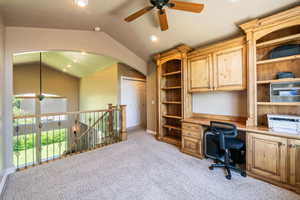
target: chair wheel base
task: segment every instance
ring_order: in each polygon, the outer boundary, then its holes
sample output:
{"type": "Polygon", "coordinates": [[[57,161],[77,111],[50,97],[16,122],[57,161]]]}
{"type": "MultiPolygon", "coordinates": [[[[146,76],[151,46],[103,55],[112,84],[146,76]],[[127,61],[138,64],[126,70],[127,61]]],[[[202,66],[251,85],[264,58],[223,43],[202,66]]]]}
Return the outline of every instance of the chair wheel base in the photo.
{"type": "Polygon", "coordinates": [[[241,172],[241,176],[243,177],[247,177],[247,173],[245,172],[241,172]]]}
{"type": "Polygon", "coordinates": [[[231,175],[227,175],[226,178],[226,179],[231,180],[231,175]]]}

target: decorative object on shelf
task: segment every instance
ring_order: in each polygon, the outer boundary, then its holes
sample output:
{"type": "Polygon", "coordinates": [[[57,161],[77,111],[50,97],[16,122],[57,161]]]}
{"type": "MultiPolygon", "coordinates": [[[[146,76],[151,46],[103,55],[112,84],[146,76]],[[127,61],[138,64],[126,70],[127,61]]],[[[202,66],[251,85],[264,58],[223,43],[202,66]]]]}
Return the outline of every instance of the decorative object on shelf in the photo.
{"type": "Polygon", "coordinates": [[[277,79],[291,78],[295,78],[295,76],[293,72],[278,72],[276,76],[277,79]]]}
{"type": "Polygon", "coordinates": [[[274,131],[278,132],[282,132],[300,135],[300,116],[286,115],[279,115],[269,114],[267,115],[268,121],[268,127],[274,131]]]}
{"type": "Polygon", "coordinates": [[[138,11],[131,15],[126,18],[125,19],[126,22],[130,22],[145,14],[155,8],[158,9],[158,15],[160,26],[162,31],[164,31],[168,30],[168,22],[166,13],[165,8],[166,7],[177,10],[187,11],[190,12],[199,13],[203,10],[204,6],[204,4],[200,4],[196,3],[179,1],[171,0],[150,0],[151,5],[153,6],[148,6],[138,11]]]}
{"type": "Polygon", "coordinates": [[[300,102],[300,82],[291,82],[289,83],[274,83],[270,84],[270,98],[271,102],[300,102]]]}
{"type": "Polygon", "coordinates": [[[300,54],[300,44],[289,44],[285,45],[282,45],[277,47],[273,49],[269,52],[268,57],[269,59],[273,59],[277,58],[290,56],[295,55],[296,55],[300,54]]]}

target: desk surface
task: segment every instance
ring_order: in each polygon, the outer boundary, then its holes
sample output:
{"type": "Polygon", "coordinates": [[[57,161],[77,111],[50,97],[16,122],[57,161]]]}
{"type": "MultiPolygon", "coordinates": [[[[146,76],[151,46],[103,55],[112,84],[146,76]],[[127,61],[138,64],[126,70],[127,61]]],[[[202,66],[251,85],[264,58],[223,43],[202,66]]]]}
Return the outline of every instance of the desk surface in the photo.
{"type": "Polygon", "coordinates": [[[291,134],[289,133],[285,133],[275,132],[265,127],[246,126],[246,123],[244,122],[240,122],[221,120],[212,119],[206,118],[196,117],[192,117],[190,118],[186,118],[181,121],[183,122],[192,123],[201,125],[208,126],[210,125],[210,121],[218,121],[230,123],[235,124],[238,130],[249,132],[257,133],[274,136],[279,136],[288,138],[293,139],[300,139],[300,135],[291,134]]]}

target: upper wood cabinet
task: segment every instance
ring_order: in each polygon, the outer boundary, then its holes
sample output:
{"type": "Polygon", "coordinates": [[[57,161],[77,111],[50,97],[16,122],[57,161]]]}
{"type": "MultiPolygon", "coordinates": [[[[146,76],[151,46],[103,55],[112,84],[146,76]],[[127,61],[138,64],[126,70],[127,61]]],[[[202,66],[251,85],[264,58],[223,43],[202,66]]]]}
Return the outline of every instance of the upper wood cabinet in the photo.
{"type": "Polygon", "coordinates": [[[241,90],[246,89],[246,65],[245,60],[246,62],[245,47],[243,46],[239,46],[239,47],[231,49],[220,51],[214,54],[215,58],[214,73],[214,86],[215,90],[241,90]]]}
{"type": "Polygon", "coordinates": [[[258,134],[251,133],[247,133],[247,171],[253,174],[267,178],[278,182],[287,183],[287,138],[276,137],[258,134]]]}
{"type": "Polygon", "coordinates": [[[290,175],[289,173],[290,179],[290,184],[298,188],[299,192],[300,190],[300,167],[299,169],[300,161],[300,140],[293,140],[291,139],[288,141],[289,145],[289,157],[290,171],[289,169],[290,175]]]}
{"type": "Polygon", "coordinates": [[[203,92],[215,90],[242,90],[246,89],[246,55],[245,40],[244,36],[239,38],[196,50],[188,54],[188,75],[189,83],[188,87],[190,92],[203,92]]]}
{"type": "Polygon", "coordinates": [[[207,91],[212,90],[213,86],[212,81],[212,57],[210,54],[191,59],[188,62],[189,89],[193,91],[207,91]]]}

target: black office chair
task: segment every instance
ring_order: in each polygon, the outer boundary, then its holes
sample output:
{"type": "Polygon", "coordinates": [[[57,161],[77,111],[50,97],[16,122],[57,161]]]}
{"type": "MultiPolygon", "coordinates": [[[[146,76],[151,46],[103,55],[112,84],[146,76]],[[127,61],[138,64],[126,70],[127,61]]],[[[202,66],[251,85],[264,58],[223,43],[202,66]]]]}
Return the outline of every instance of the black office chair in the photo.
{"type": "Polygon", "coordinates": [[[246,172],[243,171],[235,166],[237,163],[241,163],[241,158],[242,152],[245,152],[245,142],[237,138],[238,132],[236,126],[232,124],[222,122],[212,121],[211,120],[210,127],[206,132],[210,134],[209,135],[211,142],[215,143],[215,146],[219,148],[216,151],[217,155],[215,160],[216,164],[212,164],[208,169],[213,170],[215,167],[220,168],[225,168],[227,172],[226,178],[229,180],[231,179],[231,169],[240,172],[241,176],[246,177],[246,172]],[[236,156],[232,156],[233,153],[236,156]]]}

